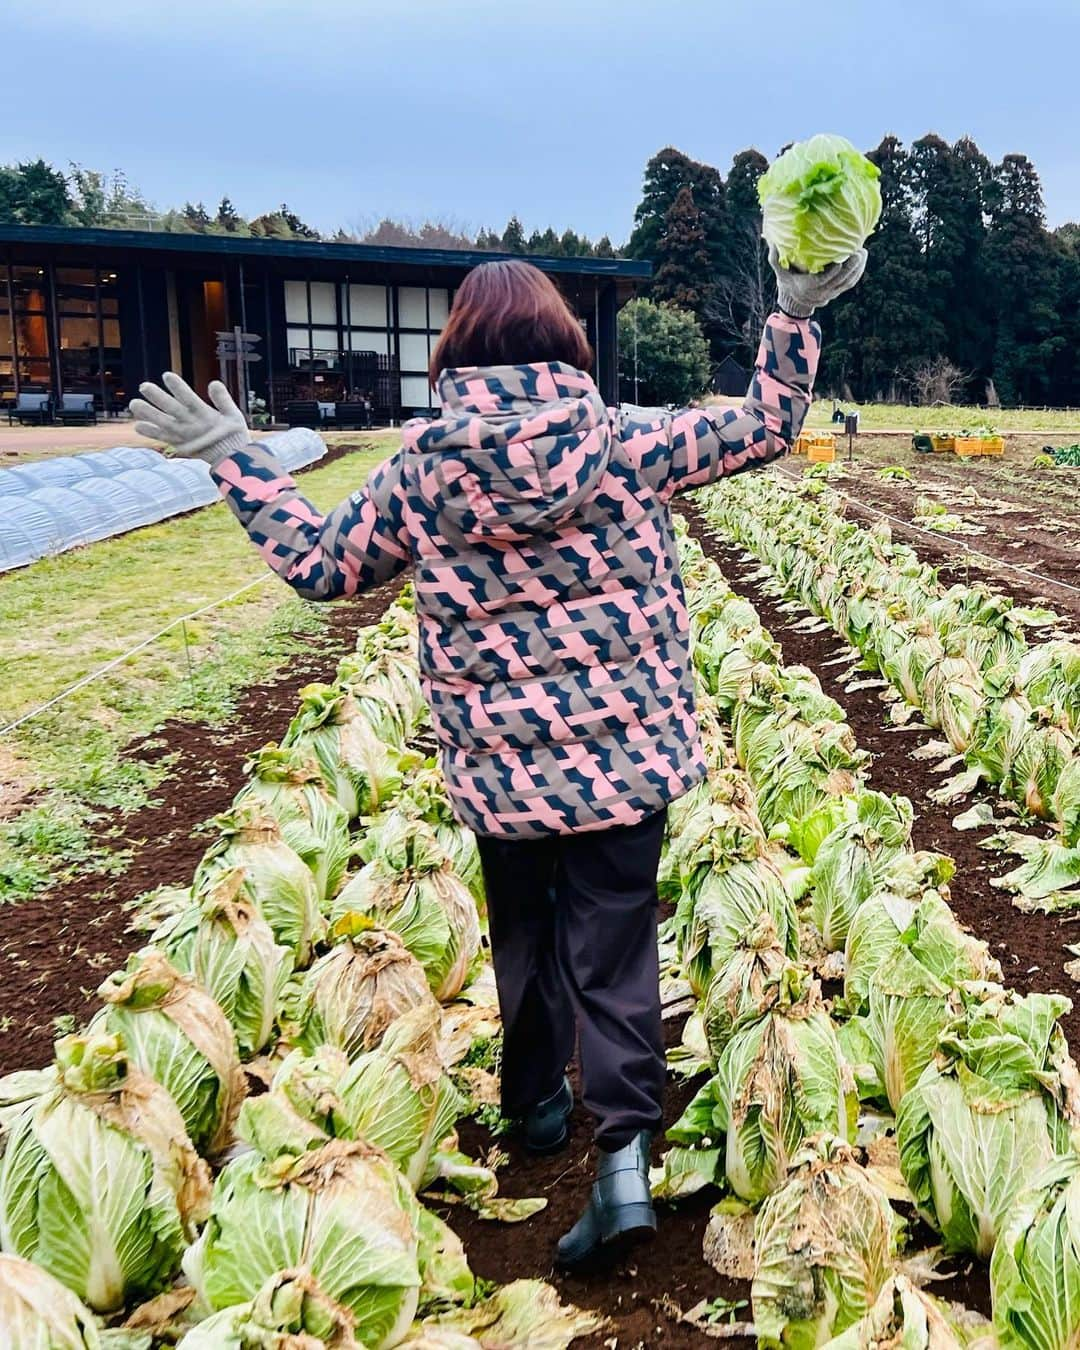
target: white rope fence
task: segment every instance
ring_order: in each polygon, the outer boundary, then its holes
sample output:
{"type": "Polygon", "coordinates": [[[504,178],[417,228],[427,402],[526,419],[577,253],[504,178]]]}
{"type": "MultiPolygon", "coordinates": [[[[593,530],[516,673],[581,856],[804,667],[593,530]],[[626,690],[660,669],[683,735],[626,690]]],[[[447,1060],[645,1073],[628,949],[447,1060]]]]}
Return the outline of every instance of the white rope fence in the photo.
{"type": "Polygon", "coordinates": [[[231,601],[277,575],[268,569],[265,573],[231,592],[197,609],[181,615],[150,636],[67,687],[45,702],[21,715],[0,728],[0,736],[9,733],[56,705],[124,663],[132,656],[145,649],[176,628],[181,627],[188,661],[189,674],[191,673],[190,656],[188,650],[186,623],[231,601]]]}

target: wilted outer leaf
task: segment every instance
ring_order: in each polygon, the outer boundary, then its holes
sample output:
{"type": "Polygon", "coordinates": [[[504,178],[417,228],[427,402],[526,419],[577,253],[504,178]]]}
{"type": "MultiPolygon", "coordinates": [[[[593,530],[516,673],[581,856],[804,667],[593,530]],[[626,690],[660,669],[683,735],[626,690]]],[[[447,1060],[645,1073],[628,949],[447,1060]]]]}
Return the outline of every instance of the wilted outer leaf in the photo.
{"type": "Polygon", "coordinates": [[[16,1256],[0,1254],[0,1350],[98,1350],[100,1344],[95,1319],[75,1294],[41,1268],[16,1256]]]}
{"type": "Polygon", "coordinates": [[[899,1350],[963,1350],[976,1338],[971,1329],[964,1329],[956,1321],[948,1307],[925,1293],[904,1276],[897,1273],[885,1283],[873,1305],[859,1321],[827,1343],[827,1350],[872,1350],[876,1347],[895,1346],[899,1350]]]}
{"type": "Polygon", "coordinates": [[[490,1297],[470,1309],[462,1309],[424,1322],[423,1332],[440,1335],[449,1330],[474,1337],[480,1345],[492,1347],[526,1347],[530,1350],[566,1350],[575,1338],[602,1330],[606,1324],[603,1317],[561,1302],[555,1289],[539,1280],[518,1280],[500,1288],[490,1297]]]}
{"type": "Polygon", "coordinates": [[[890,1271],[898,1233],[898,1222],[885,1195],[846,1147],[824,1140],[801,1156],[787,1183],[767,1199],[758,1216],[755,1231],[757,1262],[752,1288],[753,1319],[761,1346],[810,1350],[855,1323],[873,1304],[890,1271]]]}

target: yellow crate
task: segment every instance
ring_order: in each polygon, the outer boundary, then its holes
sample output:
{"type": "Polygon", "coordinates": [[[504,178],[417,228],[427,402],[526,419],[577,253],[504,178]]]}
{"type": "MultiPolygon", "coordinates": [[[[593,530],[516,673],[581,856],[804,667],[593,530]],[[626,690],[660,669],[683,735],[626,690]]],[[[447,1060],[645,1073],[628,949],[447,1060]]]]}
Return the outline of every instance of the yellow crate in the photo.
{"type": "Polygon", "coordinates": [[[956,454],[962,457],[972,457],[986,455],[1003,455],[1005,443],[1003,437],[955,437],[954,450],[956,454]]]}
{"type": "Polygon", "coordinates": [[[933,448],[935,452],[951,452],[955,449],[955,436],[934,434],[931,437],[933,448]]]}
{"type": "Polygon", "coordinates": [[[835,461],[835,445],[827,445],[815,444],[810,446],[807,453],[808,461],[812,463],[830,463],[835,461]]]}
{"type": "Polygon", "coordinates": [[[806,454],[812,438],[804,433],[800,433],[797,437],[792,447],[792,453],[796,455],[806,454]]]}

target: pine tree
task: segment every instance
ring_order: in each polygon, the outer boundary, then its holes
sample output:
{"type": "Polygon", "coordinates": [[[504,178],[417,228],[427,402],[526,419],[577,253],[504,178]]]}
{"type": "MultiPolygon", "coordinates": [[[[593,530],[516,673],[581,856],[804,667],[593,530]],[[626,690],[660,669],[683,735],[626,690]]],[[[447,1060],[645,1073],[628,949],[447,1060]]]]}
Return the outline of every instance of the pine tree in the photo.
{"type": "Polygon", "coordinates": [[[594,250],[594,255],[598,258],[612,258],[618,256],[608,235],[604,234],[596,243],[594,250]]]}
{"type": "Polygon", "coordinates": [[[284,221],[291,235],[295,237],[316,240],[322,238],[317,230],[303,222],[300,217],[290,210],[286,203],[282,203],[277,213],[284,221]]]}
{"type": "Polygon", "coordinates": [[[215,219],[216,226],[221,230],[228,233],[239,233],[242,225],[242,219],[236,211],[227,195],[222,200],[218,208],[215,219]]]}
{"type": "Polygon", "coordinates": [[[1057,356],[1067,346],[1058,310],[1059,293],[1065,274],[1061,252],[1046,230],[1041,184],[1035,167],[1025,155],[1009,154],[994,171],[993,209],[982,265],[988,294],[994,298],[996,324],[991,365],[994,382],[1003,402],[1048,403],[1053,392],[1051,380],[1057,356]]]}
{"type": "Polygon", "coordinates": [[[0,222],[12,222],[27,225],[61,225],[70,223],[73,205],[65,176],[40,158],[36,161],[0,167],[0,222]]]}
{"type": "Polygon", "coordinates": [[[652,289],[653,298],[667,301],[696,314],[704,309],[713,282],[703,220],[690,187],[683,187],[665,216],[665,227],[656,247],[656,267],[652,289]]]}
{"type": "Polygon", "coordinates": [[[183,216],[194,231],[205,232],[211,225],[211,219],[203,204],[200,200],[197,204],[186,202],[183,208],[183,216]]]}
{"type": "Polygon", "coordinates": [[[523,227],[516,214],[510,217],[501,239],[501,247],[502,251],[515,254],[523,254],[525,250],[525,239],[523,227]]]}

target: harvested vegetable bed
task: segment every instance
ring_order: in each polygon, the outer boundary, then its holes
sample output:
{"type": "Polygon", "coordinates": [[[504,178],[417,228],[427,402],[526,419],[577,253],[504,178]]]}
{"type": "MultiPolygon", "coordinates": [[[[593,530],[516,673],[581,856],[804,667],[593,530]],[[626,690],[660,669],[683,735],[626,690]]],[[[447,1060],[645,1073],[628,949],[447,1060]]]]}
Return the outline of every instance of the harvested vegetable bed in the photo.
{"type": "MultiPolygon", "coordinates": [[[[5,983],[0,1014],[14,1020],[2,1049],[4,1070],[40,1062],[49,1054],[51,1016],[70,1011],[82,1020],[85,992],[139,940],[123,930],[122,902],[155,884],[186,882],[205,844],[194,828],[208,816],[226,807],[240,781],[243,755],[280,732],[294,708],[299,684],[331,671],[337,651],[318,652],[280,684],[251,692],[234,725],[217,735],[183,726],[168,727],[155,753],[182,749],[181,775],[162,806],[129,823],[125,841],[134,847],[133,865],[124,879],[92,878],[18,912],[36,947],[9,959],[38,962],[40,952],[58,949],[58,958],[30,990],[11,979],[5,983]],[[64,945],[70,933],[81,935],[76,947],[64,945]]],[[[872,691],[845,691],[829,671],[837,643],[830,633],[804,631],[756,582],[739,579],[748,568],[738,552],[702,535],[708,554],[717,557],[736,590],[752,600],[762,620],[783,644],[786,662],[807,664],[818,672],[825,690],[843,704],[859,745],[875,754],[869,786],[911,796],[917,811],[914,843],[953,854],[960,866],[951,888],[956,914],[989,942],[1004,967],[1006,981],[1019,991],[1069,988],[1056,955],[1069,935],[1069,927],[1047,916],[1017,914],[987,883],[991,865],[972,838],[952,829],[953,808],[936,806],[926,794],[939,781],[925,763],[908,758],[913,738],[885,728],[882,707],[872,691]]],[[[712,1197],[707,1193],[680,1203],[675,1212],[664,1213],[657,1242],[628,1266],[599,1277],[554,1280],[564,1298],[608,1314],[613,1326],[581,1344],[704,1346],[711,1338],[676,1321],[677,1314],[704,1299],[737,1299],[747,1288],[719,1278],[701,1259],[701,1244],[712,1197]]],[[[443,1211],[463,1238],[475,1272],[501,1282],[525,1276],[549,1278],[553,1240],[580,1209],[589,1183],[587,1123],[579,1109],[570,1151],[554,1160],[527,1159],[510,1145],[511,1162],[503,1174],[502,1194],[511,1197],[546,1196],[549,1208],[523,1226],[505,1230],[457,1209],[443,1211]]],[[[340,608],[334,619],[334,637],[346,648],[356,627],[382,610],[386,596],[340,608]]],[[[985,1271],[977,1270],[968,1278],[951,1281],[942,1292],[986,1310],[985,1271]]],[[[470,1125],[462,1133],[463,1146],[477,1155],[494,1142],[479,1126],[470,1125]]],[[[675,1119],[692,1093],[687,1085],[671,1084],[668,1095],[668,1121],[675,1119]]],[[[671,1042],[677,1041],[682,1019],[669,1023],[671,1042]]],[[[1073,1042],[1080,1033],[1075,1014],[1067,1025],[1073,1042]]]]}

